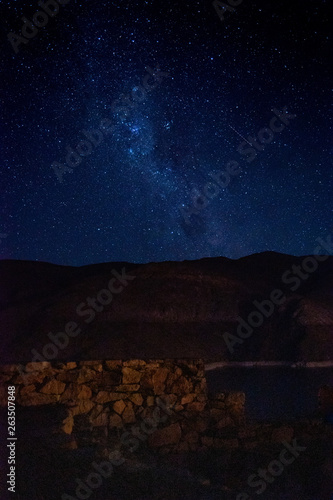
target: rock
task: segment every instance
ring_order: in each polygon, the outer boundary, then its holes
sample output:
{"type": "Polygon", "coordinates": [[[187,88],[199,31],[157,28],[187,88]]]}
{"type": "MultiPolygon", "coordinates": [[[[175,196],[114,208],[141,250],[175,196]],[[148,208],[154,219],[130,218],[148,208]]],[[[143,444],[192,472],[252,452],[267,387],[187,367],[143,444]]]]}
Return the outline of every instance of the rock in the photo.
{"type": "Polygon", "coordinates": [[[205,379],[201,379],[200,381],[195,383],[194,388],[194,392],[197,394],[202,394],[202,393],[206,394],[207,390],[207,384],[205,379]]]}
{"type": "Polygon", "coordinates": [[[229,426],[233,426],[235,425],[233,421],[230,416],[225,416],[227,417],[224,417],[220,420],[217,422],[216,427],[217,429],[221,429],[229,426]]]}
{"type": "Polygon", "coordinates": [[[182,397],[181,400],[181,405],[186,405],[184,404],[192,403],[194,399],[195,395],[191,394],[189,394],[187,395],[182,397]]]}
{"type": "Polygon", "coordinates": [[[226,394],[224,393],[216,393],[214,394],[209,396],[212,401],[225,401],[226,397],[226,394]]]}
{"type": "Polygon", "coordinates": [[[68,362],[63,365],[63,370],[71,370],[77,367],[77,363],[75,362],[68,362]]]}
{"type": "Polygon", "coordinates": [[[178,372],[177,374],[173,371],[170,370],[165,384],[165,391],[169,393],[170,392],[172,392],[172,388],[177,379],[181,376],[180,375],[178,372]]]}
{"type": "Polygon", "coordinates": [[[232,406],[243,407],[245,404],[245,393],[241,392],[234,392],[226,395],[226,399],[225,399],[228,406],[232,406]]]}
{"type": "Polygon", "coordinates": [[[62,431],[66,433],[67,434],[71,434],[73,429],[74,424],[74,420],[72,415],[70,415],[65,419],[63,420],[62,431]]]}
{"type": "Polygon", "coordinates": [[[82,384],[82,383],[86,383],[92,380],[94,380],[98,377],[98,373],[89,366],[84,366],[78,371],[77,383],[82,384]]]}
{"type": "Polygon", "coordinates": [[[154,396],[148,396],[146,402],[147,406],[149,407],[154,405],[155,403],[155,401],[154,396]]]}
{"type": "Polygon", "coordinates": [[[62,382],[55,379],[53,379],[40,389],[40,392],[44,394],[55,394],[59,395],[63,393],[66,387],[66,384],[62,382]]]}
{"type": "Polygon", "coordinates": [[[123,376],[122,380],[123,384],[136,384],[140,382],[142,374],[139,372],[133,369],[128,367],[124,367],[122,371],[123,375],[123,376]]]}
{"type": "Polygon", "coordinates": [[[129,423],[133,423],[136,421],[136,417],[134,412],[132,403],[130,402],[128,402],[122,414],[122,419],[123,423],[127,424],[129,423]]]}
{"type": "Polygon", "coordinates": [[[23,397],[28,394],[35,391],[36,387],[34,384],[30,384],[30,385],[25,386],[20,389],[20,396],[23,397]]]}
{"type": "Polygon", "coordinates": [[[80,400],[77,405],[70,407],[70,414],[73,416],[77,415],[84,414],[88,413],[95,405],[91,400],[80,400]]]}
{"type": "Polygon", "coordinates": [[[75,371],[67,371],[61,372],[57,375],[56,379],[63,382],[77,382],[77,381],[79,377],[79,373],[76,369],[75,371]]]}
{"type": "Polygon", "coordinates": [[[179,394],[181,395],[188,394],[192,392],[192,385],[184,376],[180,376],[173,384],[171,392],[175,394],[179,394]]]}
{"type": "Polygon", "coordinates": [[[209,419],[207,415],[202,416],[200,415],[193,421],[192,425],[192,429],[200,433],[204,432],[208,429],[209,425],[209,419]]]}
{"type": "Polygon", "coordinates": [[[181,437],[181,429],[179,423],[175,423],[161,429],[157,429],[151,436],[149,436],[148,442],[151,447],[160,447],[178,443],[181,437]]]}
{"type": "Polygon", "coordinates": [[[214,408],[209,411],[212,418],[215,422],[217,422],[228,416],[228,412],[227,414],[226,410],[216,409],[214,408]]]}
{"type": "Polygon", "coordinates": [[[117,414],[111,414],[109,418],[109,427],[113,428],[113,427],[117,428],[121,428],[123,427],[123,423],[121,417],[117,414]]]}
{"type": "Polygon", "coordinates": [[[106,409],[99,414],[99,415],[94,418],[91,418],[90,421],[93,427],[100,427],[102,426],[107,427],[109,423],[109,411],[110,410],[106,409]]]}
{"type": "Polygon", "coordinates": [[[113,405],[113,409],[117,414],[121,415],[126,407],[126,405],[124,401],[122,400],[118,400],[120,401],[116,401],[113,405]]]}
{"type": "Polygon", "coordinates": [[[77,397],[77,399],[90,399],[92,396],[92,392],[89,386],[85,385],[81,385],[80,387],[79,385],[79,391],[77,397]]]}
{"type": "Polygon", "coordinates": [[[112,370],[116,370],[120,368],[122,364],[122,361],[120,360],[108,360],[110,361],[105,361],[105,364],[107,368],[108,369],[112,371],[112,370]]]}
{"type": "Polygon", "coordinates": [[[79,386],[73,383],[71,383],[67,385],[66,389],[61,396],[60,402],[66,402],[71,400],[76,401],[78,398],[79,389],[78,388],[79,386]]]}
{"type": "Polygon", "coordinates": [[[117,385],[121,383],[121,372],[120,370],[118,371],[104,371],[102,374],[101,385],[102,383],[103,387],[108,386],[113,386],[117,385]]]}
{"type": "Polygon", "coordinates": [[[198,412],[202,412],[204,409],[206,405],[206,403],[204,402],[194,402],[187,405],[187,410],[192,411],[198,412]]]}
{"type": "Polygon", "coordinates": [[[90,367],[94,370],[98,372],[102,372],[103,370],[103,366],[101,362],[99,361],[80,361],[80,366],[85,367],[85,366],[90,367]]]}
{"type": "Polygon", "coordinates": [[[17,398],[17,403],[18,403],[24,406],[31,406],[44,405],[56,403],[60,400],[60,395],[49,394],[45,394],[34,392],[30,392],[23,397],[19,396],[17,398]]]}
{"type": "Polygon", "coordinates": [[[127,395],[128,394],[119,392],[119,393],[116,392],[100,391],[95,398],[96,403],[107,403],[113,401],[115,401],[128,398],[127,397],[127,395]]]}
{"type": "Polygon", "coordinates": [[[140,384],[141,388],[145,390],[153,390],[153,374],[152,370],[146,370],[142,375],[141,381],[140,384]]]}
{"type": "Polygon", "coordinates": [[[123,366],[128,367],[142,367],[146,365],[146,363],[144,360],[134,359],[132,360],[128,360],[123,362],[123,366]]]}
{"type": "Polygon", "coordinates": [[[155,394],[158,395],[163,394],[163,393],[165,389],[165,382],[167,378],[169,371],[167,368],[160,368],[156,370],[156,371],[153,375],[153,389],[155,394]]]}
{"type": "Polygon", "coordinates": [[[46,361],[44,362],[31,362],[26,364],[25,369],[26,372],[39,372],[43,371],[47,369],[51,369],[51,363],[46,361]]]}
{"type": "Polygon", "coordinates": [[[120,392],[138,392],[140,388],[140,385],[136,384],[128,384],[126,385],[122,384],[124,385],[119,385],[115,387],[114,388],[115,391],[120,392]]]}
{"type": "Polygon", "coordinates": [[[143,398],[141,394],[137,393],[133,393],[135,394],[129,394],[129,400],[133,402],[135,405],[140,406],[141,406],[143,402],[143,398]]]}

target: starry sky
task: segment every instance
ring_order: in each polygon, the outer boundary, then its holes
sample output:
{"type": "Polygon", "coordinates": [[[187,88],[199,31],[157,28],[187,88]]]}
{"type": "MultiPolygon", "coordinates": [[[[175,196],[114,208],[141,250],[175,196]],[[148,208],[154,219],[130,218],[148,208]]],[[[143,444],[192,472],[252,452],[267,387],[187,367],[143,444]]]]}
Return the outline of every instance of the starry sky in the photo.
{"type": "Polygon", "coordinates": [[[146,262],[220,256],[238,258],[252,253],[270,250],[297,255],[312,254],[317,238],[332,233],[332,138],[330,62],[329,2],[324,0],[231,0],[224,10],[207,0],[178,1],[144,0],[87,1],[63,0],[57,11],[34,18],[40,27],[28,25],[37,11],[45,12],[36,1],[9,0],[0,2],[1,140],[0,257],[47,261],[70,266],[112,261],[146,262]]]}

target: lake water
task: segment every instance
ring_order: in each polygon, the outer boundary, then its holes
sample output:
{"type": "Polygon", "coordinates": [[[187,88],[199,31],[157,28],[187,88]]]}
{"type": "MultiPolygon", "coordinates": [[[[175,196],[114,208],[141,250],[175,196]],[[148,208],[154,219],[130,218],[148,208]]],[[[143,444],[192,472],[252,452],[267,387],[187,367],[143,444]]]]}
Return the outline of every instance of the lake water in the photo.
{"type": "Polygon", "coordinates": [[[231,368],[227,367],[206,372],[208,388],[211,392],[236,391],[246,392],[246,417],[260,420],[280,418],[286,419],[310,416],[318,409],[317,398],[319,388],[324,385],[333,386],[333,368],[301,368],[293,369],[288,367],[254,368],[231,368]]]}

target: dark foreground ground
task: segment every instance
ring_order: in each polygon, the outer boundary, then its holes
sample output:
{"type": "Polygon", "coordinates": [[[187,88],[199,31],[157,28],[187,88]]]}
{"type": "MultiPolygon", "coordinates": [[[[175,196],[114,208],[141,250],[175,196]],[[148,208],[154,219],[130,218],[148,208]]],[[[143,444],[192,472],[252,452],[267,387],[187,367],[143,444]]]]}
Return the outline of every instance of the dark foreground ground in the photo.
{"type": "Polygon", "coordinates": [[[259,486],[254,487],[247,484],[248,478],[260,469],[267,469],[273,460],[277,460],[284,446],[280,443],[270,443],[258,445],[252,449],[218,450],[209,450],[184,454],[160,456],[150,451],[143,445],[133,453],[124,453],[125,461],[122,465],[115,467],[110,477],[100,480],[94,476],[92,488],[83,488],[75,493],[78,484],[76,479],[80,479],[85,485],[90,474],[96,471],[92,465],[94,461],[99,464],[106,458],[102,456],[100,447],[86,447],[70,450],[59,449],[60,442],[55,434],[47,434],[37,425],[32,434],[25,429],[22,421],[17,451],[17,486],[15,494],[8,494],[3,473],[1,480],[1,500],[13,499],[18,500],[66,500],[81,499],[102,500],[232,500],[253,500],[257,498],[265,500],[333,500],[333,449],[331,440],[322,438],[298,444],[307,446],[290,465],[286,465],[277,477],[271,483],[267,482],[262,493],[258,495],[259,486]],[[244,491],[244,496],[237,496],[244,491]]]}
{"type": "Polygon", "coordinates": [[[95,458],[92,450],[83,450],[52,457],[44,450],[40,457],[30,455],[28,460],[22,467],[19,478],[16,498],[22,500],[47,500],[60,499],[62,494],[66,492],[75,498],[88,498],[102,500],[123,500],[127,499],[146,500],[211,500],[236,499],[238,494],[243,491],[253,496],[241,496],[240,500],[247,498],[257,498],[275,500],[333,500],[333,473],[332,450],[329,454],[326,443],[319,442],[314,444],[269,485],[261,495],[256,494],[259,488],[247,485],[248,477],[259,469],[267,467],[271,461],[279,456],[282,447],[277,444],[250,451],[237,450],[232,452],[212,451],[192,454],[160,457],[142,452],[129,459],[115,470],[111,477],[103,480],[102,484],[91,492],[81,489],[81,497],[75,496],[75,478],[80,478],[84,481],[94,469],[91,465],[95,458]]]}

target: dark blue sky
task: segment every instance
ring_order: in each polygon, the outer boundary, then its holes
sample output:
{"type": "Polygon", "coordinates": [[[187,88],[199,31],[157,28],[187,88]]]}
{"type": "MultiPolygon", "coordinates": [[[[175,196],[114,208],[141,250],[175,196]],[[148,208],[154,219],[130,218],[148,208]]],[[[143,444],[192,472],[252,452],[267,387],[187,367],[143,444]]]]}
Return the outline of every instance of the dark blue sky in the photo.
{"type": "Polygon", "coordinates": [[[30,21],[40,8],[38,2],[1,2],[1,154],[2,184],[0,231],[0,258],[30,259],[77,265],[122,260],[139,262],[189,259],[221,255],[234,258],[260,251],[271,250],[298,255],[312,253],[318,237],[332,232],[332,89],[330,75],[329,3],[324,1],[242,1],[220,19],[211,1],[113,1],[89,0],[82,2],[71,0],[52,18],[46,15],[36,18],[45,27],[23,28],[23,16],[30,21]],[[66,157],[71,147],[75,152],[66,164],[66,157]],[[228,179],[222,172],[234,168],[228,179]],[[14,36],[30,35],[23,41],[14,36]],[[285,109],[282,118],[272,119],[285,109]],[[103,131],[89,136],[103,125],[103,131]]]}

